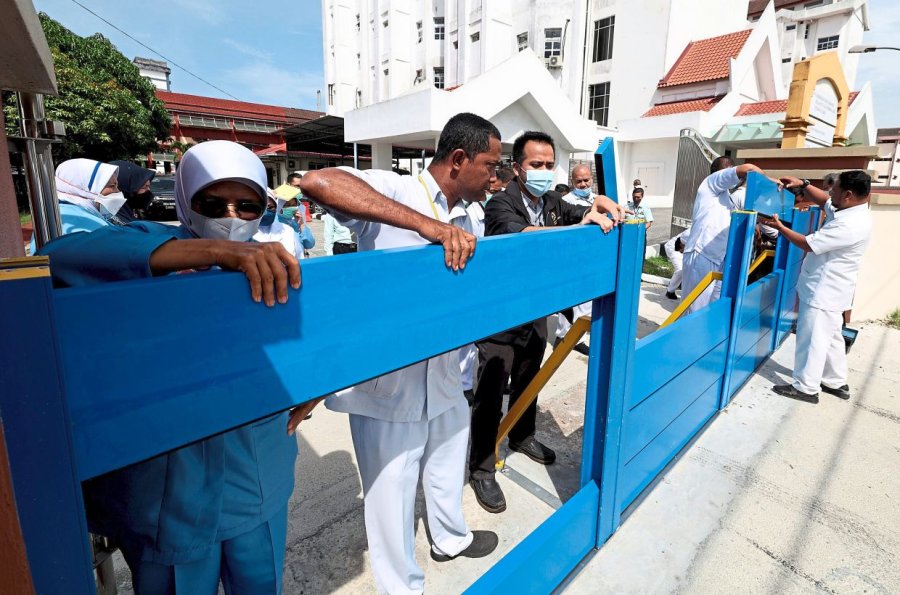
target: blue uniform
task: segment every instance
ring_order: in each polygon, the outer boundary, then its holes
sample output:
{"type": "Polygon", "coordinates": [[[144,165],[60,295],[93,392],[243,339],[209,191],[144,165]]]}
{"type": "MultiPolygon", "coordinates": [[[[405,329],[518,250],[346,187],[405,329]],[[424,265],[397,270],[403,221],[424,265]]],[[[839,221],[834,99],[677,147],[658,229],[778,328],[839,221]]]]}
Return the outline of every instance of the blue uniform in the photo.
{"type": "MultiPolygon", "coordinates": [[[[215,593],[220,577],[228,593],[280,593],[287,520],[287,504],[294,487],[294,465],[297,453],[296,439],[286,435],[287,411],[90,480],[83,485],[90,530],[110,537],[122,550],[132,570],[137,593],[215,593]]],[[[135,222],[126,226],[107,226],[95,232],[66,235],[45,246],[40,252],[51,257],[51,269],[56,286],[82,286],[105,282],[150,277],[149,256],[158,247],[171,239],[191,237],[186,229],[146,222],[135,222]]]]}

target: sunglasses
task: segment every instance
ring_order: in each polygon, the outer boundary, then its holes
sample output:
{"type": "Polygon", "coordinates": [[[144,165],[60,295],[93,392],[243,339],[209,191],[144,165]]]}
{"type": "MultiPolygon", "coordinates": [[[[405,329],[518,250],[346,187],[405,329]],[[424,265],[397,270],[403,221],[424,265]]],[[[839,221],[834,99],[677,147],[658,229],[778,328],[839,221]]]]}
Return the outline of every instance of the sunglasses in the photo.
{"type": "Polygon", "coordinates": [[[206,196],[199,196],[192,199],[192,208],[203,216],[211,218],[221,218],[226,217],[229,212],[229,205],[232,204],[240,217],[244,217],[257,218],[262,215],[265,206],[259,202],[246,200],[241,200],[231,204],[222,198],[206,196]]]}

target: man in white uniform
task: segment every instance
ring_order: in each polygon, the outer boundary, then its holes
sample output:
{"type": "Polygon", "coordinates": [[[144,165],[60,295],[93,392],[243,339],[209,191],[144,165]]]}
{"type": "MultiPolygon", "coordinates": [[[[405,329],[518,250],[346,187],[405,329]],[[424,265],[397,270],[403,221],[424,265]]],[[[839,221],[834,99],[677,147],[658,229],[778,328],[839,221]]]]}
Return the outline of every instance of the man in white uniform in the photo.
{"type": "Polygon", "coordinates": [[[842,313],[851,306],[860,263],[871,234],[872,222],[868,206],[872,178],[864,172],[855,170],[841,173],[829,193],[810,185],[808,180],[787,177],[782,179],[787,189],[800,188],[804,198],[822,206],[825,213],[825,223],[818,231],[806,236],[787,227],[775,215],[772,220],[762,219],[763,224],[773,227],[793,244],[807,252],[796,284],[800,304],[797,323],[795,365],[792,384],[775,385],[772,390],[782,395],[817,404],[819,389],[843,399],[849,399],[845,345],[842,334],[842,313]]]}
{"type": "MultiPolygon", "coordinates": [[[[572,191],[563,196],[563,200],[577,206],[590,208],[596,196],[592,191],[593,185],[592,173],[590,167],[584,164],[579,164],[572,170],[571,177],[572,191]]],[[[557,323],[555,345],[561,342],[570,329],[572,324],[563,313],[556,313],[556,319],[557,323]]],[[[576,305],[572,309],[572,320],[591,315],[591,302],[576,305]]],[[[589,354],[589,346],[583,342],[579,342],[573,349],[584,356],[589,354]]]]}
{"type": "MultiPolygon", "coordinates": [[[[364,492],[366,530],[373,575],[380,591],[388,593],[422,593],[425,576],[415,557],[415,496],[420,474],[425,495],[433,561],[444,562],[459,556],[484,557],[495,549],[499,538],[490,531],[469,531],[463,516],[462,493],[470,423],[469,409],[460,382],[458,352],[454,350],[339,392],[326,401],[327,408],[350,414],[350,427],[364,492]]],[[[360,251],[427,244],[435,240],[444,243],[446,265],[458,270],[475,249],[475,236],[449,224],[449,213],[463,200],[473,201],[482,198],[500,162],[500,133],[490,122],[472,114],[458,114],[444,126],[432,164],[419,177],[403,176],[387,171],[341,168],[312,171],[301,180],[304,195],[316,201],[357,234],[360,251]]]]}
{"type": "Polygon", "coordinates": [[[690,226],[687,229],[669,239],[664,245],[664,250],[667,257],[673,265],[673,273],[671,278],[667,287],[666,297],[677,301],[678,297],[675,292],[681,285],[682,281],[683,265],[683,256],[684,244],[683,237],[689,232],[690,226]]]}
{"type": "MultiPolygon", "coordinates": [[[[478,238],[483,238],[485,226],[485,213],[482,201],[475,200],[468,203],[460,200],[454,205],[449,214],[450,223],[460,228],[478,238]]],[[[478,362],[477,349],[474,343],[460,348],[458,352],[462,387],[467,401],[471,405],[474,400],[474,377],[478,362]]],[[[495,188],[499,177],[495,173],[491,180],[491,188],[495,188]]],[[[487,199],[489,192],[482,194],[482,199],[487,199]]]]}
{"type": "MultiPolygon", "coordinates": [[[[729,194],[729,190],[739,185],[751,170],[766,175],[761,169],[749,163],[735,167],[730,158],[723,156],[714,160],[711,165],[711,174],[699,185],[692,211],[692,224],[689,232],[683,236],[684,246],[682,286],[684,296],[689,294],[709,272],[721,272],[726,252],[732,211],[743,209],[743,204],[729,194]]],[[[721,281],[714,281],[693,303],[688,312],[696,311],[719,298],[721,281]]]]}

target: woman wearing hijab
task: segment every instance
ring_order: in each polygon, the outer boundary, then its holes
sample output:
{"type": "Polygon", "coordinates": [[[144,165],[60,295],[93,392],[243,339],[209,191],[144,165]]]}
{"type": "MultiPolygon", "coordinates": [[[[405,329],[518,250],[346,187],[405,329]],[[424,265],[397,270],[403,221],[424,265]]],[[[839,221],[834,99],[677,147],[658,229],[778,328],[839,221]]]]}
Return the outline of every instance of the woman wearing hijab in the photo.
{"type": "MultiPolygon", "coordinates": [[[[84,482],[85,505],[91,530],[110,538],[121,550],[131,570],[136,594],[216,594],[220,581],[228,594],[276,594],[281,592],[288,501],[293,489],[297,441],[285,432],[289,414],[285,412],[84,482]]],[[[54,259],[53,275],[56,286],[86,285],[100,282],[148,277],[178,270],[216,266],[242,270],[250,280],[253,299],[272,305],[287,301],[287,283],[299,288],[298,261],[279,244],[250,242],[266,209],[266,172],[260,160],[249,150],[231,141],[209,141],[186,151],[176,176],[176,206],[181,227],[168,227],[143,221],[59,238],[42,249],[54,259]],[[276,279],[270,285],[260,281],[271,275],[276,279]]]]}
{"type": "Polygon", "coordinates": [[[150,184],[156,174],[155,170],[146,169],[130,162],[118,160],[109,164],[118,167],[118,186],[126,199],[126,203],[117,214],[117,217],[125,222],[130,222],[139,219],[135,211],[142,211],[148,207],[155,196],[150,189],[150,184]]]}
{"type": "Polygon", "coordinates": [[[91,231],[110,225],[120,225],[124,222],[115,217],[126,200],[118,186],[118,167],[89,159],[78,158],[65,161],[57,167],[55,177],[63,234],[81,231],[91,231]]]}

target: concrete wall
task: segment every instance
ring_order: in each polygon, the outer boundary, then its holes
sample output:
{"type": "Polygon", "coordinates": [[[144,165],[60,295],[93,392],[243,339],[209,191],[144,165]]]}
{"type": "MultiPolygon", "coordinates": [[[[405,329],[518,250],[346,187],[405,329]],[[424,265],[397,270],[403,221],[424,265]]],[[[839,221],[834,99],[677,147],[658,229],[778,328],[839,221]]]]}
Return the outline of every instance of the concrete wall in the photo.
{"type": "Polygon", "coordinates": [[[873,222],[873,228],[871,240],[863,259],[857,284],[852,313],[852,320],[867,320],[883,318],[895,309],[900,308],[900,258],[897,258],[897,231],[900,227],[900,194],[873,194],[871,198],[871,207],[873,222]]]}
{"type": "Polygon", "coordinates": [[[650,207],[671,207],[673,198],[678,146],[678,137],[650,141],[626,143],[618,143],[618,188],[621,202],[629,198],[633,179],[640,178],[645,191],[645,204],[650,207]]]}

